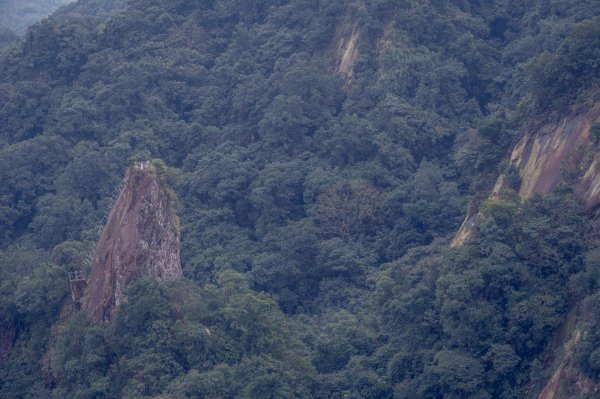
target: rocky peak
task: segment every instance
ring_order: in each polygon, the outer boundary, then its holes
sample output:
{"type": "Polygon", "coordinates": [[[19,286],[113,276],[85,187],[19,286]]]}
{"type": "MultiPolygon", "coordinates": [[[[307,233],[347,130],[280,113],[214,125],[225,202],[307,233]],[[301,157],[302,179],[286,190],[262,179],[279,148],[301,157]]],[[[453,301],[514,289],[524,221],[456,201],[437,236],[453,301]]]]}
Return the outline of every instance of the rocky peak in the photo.
{"type": "Polygon", "coordinates": [[[172,207],[172,194],[161,180],[157,168],[148,162],[136,164],[127,171],[124,184],[110,212],[97,244],[88,282],[86,308],[93,320],[110,320],[114,310],[118,305],[126,300],[126,291],[130,284],[141,277],[151,277],[163,280],[181,278],[179,235],[178,221],[172,207]]]}

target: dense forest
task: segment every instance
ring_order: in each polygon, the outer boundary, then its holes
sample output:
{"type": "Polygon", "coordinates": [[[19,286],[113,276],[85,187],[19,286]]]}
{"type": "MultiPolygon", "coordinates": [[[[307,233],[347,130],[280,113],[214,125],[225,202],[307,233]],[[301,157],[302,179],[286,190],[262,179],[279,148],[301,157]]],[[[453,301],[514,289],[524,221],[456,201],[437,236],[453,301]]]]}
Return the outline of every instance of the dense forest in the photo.
{"type": "MultiPolygon", "coordinates": [[[[519,198],[520,175],[506,159],[523,130],[594,106],[600,99],[600,2],[592,0],[415,1],[411,0],[78,0],[30,28],[0,59],[0,398],[534,398],[550,379],[557,335],[574,307],[584,304],[588,310],[583,335],[574,355],[581,376],[600,384],[600,226],[597,209],[586,210],[567,181],[548,194],[519,198]],[[159,158],[176,171],[173,181],[181,227],[182,280],[162,282],[144,278],[133,285],[112,323],[95,322],[71,306],[68,272],[77,270],[96,243],[104,214],[131,161],[159,158]],[[479,198],[481,212],[474,239],[452,249],[449,244],[473,202],[479,198]],[[508,186],[500,197],[485,200],[499,174],[507,176],[508,186]]],[[[600,120],[589,133],[598,152],[600,120]]]]}

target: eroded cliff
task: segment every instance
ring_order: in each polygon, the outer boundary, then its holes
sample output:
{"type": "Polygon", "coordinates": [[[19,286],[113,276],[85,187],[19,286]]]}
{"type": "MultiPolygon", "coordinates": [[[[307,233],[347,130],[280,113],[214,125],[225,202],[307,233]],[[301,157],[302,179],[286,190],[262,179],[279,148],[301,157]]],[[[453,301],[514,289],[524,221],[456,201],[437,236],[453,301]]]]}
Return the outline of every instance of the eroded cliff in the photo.
{"type": "Polygon", "coordinates": [[[527,132],[515,147],[511,156],[511,163],[518,168],[522,180],[519,193],[522,198],[528,198],[536,193],[547,193],[563,180],[573,184],[576,192],[589,211],[600,202],[600,170],[597,165],[600,159],[589,138],[590,124],[600,116],[600,103],[588,112],[571,115],[557,122],[547,124],[535,132],[527,132]]]}
{"type": "Polygon", "coordinates": [[[96,247],[94,258],[89,279],[85,306],[93,320],[110,320],[114,310],[118,305],[126,300],[126,291],[130,284],[141,277],[152,277],[163,280],[181,278],[179,235],[178,222],[172,208],[172,195],[161,181],[155,167],[145,162],[130,168],[127,173],[124,185],[111,210],[96,247]]]}
{"type": "MultiPolygon", "coordinates": [[[[600,203],[600,156],[597,144],[592,143],[589,136],[591,124],[600,117],[600,103],[587,111],[573,113],[557,121],[547,123],[536,129],[524,133],[513,149],[510,158],[510,163],[516,167],[521,179],[519,194],[521,198],[526,199],[537,193],[548,193],[562,182],[570,184],[589,212],[600,203]]],[[[475,210],[476,206],[472,204],[464,221],[452,242],[452,246],[460,246],[473,237],[475,221],[479,213],[475,210]]],[[[500,175],[489,197],[497,197],[505,184],[505,177],[500,175]]]]}
{"type": "Polygon", "coordinates": [[[575,349],[580,343],[582,336],[586,331],[581,327],[586,325],[589,317],[590,310],[581,304],[572,308],[555,337],[554,350],[548,354],[548,360],[547,370],[553,371],[547,382],[537,397],[537,399],[560,399],[564,398],[575,399],[585,399],[597,397],[598,387],[593,381],[581,371],[577,364],[575,357],[575,349]]]}
{"type": "Polygon", "coordinates": [[[349,33],[340,37],[337,43],[336,50],[337,68],[337,72],[347,79],[352,79],[354,72],[354,64],[358,56],[358,43],[360,36],[358,28],[354,26],[349,33]]]}

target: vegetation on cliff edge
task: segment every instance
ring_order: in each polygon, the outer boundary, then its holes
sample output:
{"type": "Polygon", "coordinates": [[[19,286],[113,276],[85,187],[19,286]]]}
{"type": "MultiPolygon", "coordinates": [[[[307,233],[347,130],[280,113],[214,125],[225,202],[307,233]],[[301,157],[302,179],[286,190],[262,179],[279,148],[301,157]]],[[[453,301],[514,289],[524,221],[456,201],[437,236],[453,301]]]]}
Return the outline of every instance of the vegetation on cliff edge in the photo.
{"type": "MultiPolygon", "coordinates": [[[[490,185],[521,126],[530,118],[540,120],[597,102],[600,58],[599,2],[590,0],[468,1],[182,0],[142,0],[116,1],[81,0],[29,30],[23,42],[0,57],[0,335],[15,332],[13,347],[0,370],[0,396],[7,398],[172,398],[515,398],[532,396],[547,380],[547,351],[552,349],[553,335],[576,299],[596,304],[599,281],[594,219],[586,215],[568,187],[522,202],[511,190],[485,205],[485,216],[473,241],[455,251],[446,245],[461,223],[469,198],[490,185]],[[82,312],[69,312],[68,271],[77,270],[97,239],[97,227],[132,156],[145,154],[181,171],[179,182],[171,181],[180,203],[183,281],[173,282],[138,281],[112,324],[91,323],[82,312]],[[331,55],[348,20],[360,32],[351,82],[336,73],[331,55]]],[[[595,315],[576,355],[581,368],[596,382],[600,381],[595,315]]]]}

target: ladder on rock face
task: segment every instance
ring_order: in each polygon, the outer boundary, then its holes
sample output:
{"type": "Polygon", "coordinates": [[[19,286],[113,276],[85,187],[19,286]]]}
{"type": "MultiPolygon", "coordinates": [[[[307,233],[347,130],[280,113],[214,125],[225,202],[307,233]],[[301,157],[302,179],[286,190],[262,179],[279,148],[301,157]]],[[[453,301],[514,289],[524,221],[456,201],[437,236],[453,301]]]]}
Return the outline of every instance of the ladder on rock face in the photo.
{"type": "Polygon", "coordinates": [[[81,300],[85,292],[87,286],[87,282],[83,269],[78,271],[69,271],[69,283],[73,304],[76,310],[79,310],[81,305],[81,300]]]}
{"type": "MultiPolygon", "coordinates": [[[[79,310],[81,306],[81,300],[84,296],[87,285],[86,270],[89,271],[95,259],[95,246],[81,263],[82,270],[70,271],[69,274],[69,283],[73,305],[76,310],[79,310]]],[[[111,211],[126,181],[127,177],[126,175],[114,189],[110,198],[110,202],[105,209],[99,225],[96,230],[96,242],[100,239],[102,231],[108,220],[111,211]]],[[[140,162],[138,167],[142,169],[150,167],[150,161],[140,162]]]]}
{"type": "Polygon", "coordinates": [[[80,271],[70,271],[69,273],[69,277],[70,281],[81,281],[81,280],[85,281],[85,275],[83,270],[78,270],[80,271]]]}

